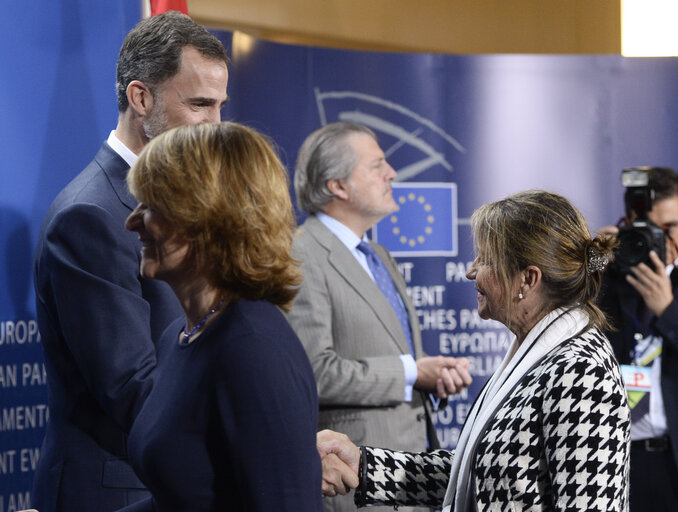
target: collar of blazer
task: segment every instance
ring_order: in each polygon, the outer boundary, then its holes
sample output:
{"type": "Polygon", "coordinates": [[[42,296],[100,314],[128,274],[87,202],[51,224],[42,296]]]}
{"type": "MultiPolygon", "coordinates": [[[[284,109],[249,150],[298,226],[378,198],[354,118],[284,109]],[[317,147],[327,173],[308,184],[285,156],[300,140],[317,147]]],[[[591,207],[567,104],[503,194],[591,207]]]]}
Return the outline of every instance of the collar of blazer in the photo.
{"type": "MultiPolygon", "coordinates": [[[[401,353],[408,354],[409,348],[394,310],[375,282],[370,278],[355,257],[341,241],[319,220],[314,216],[310,216],[303,225],[302,229],[316,240],[327,252],[327,259],[328,263],[346,283],[350,287],[364,299],[367,305],[374,313],[376,320],[382,324],[401,353]]],[[[385,266],[393,277],[393,271],[385,261],[385,266]]],[[[400,294],[404,293],[396,282],[396,288],[400,294]]]]}
{"type": "Polygon", "coordinates": [[[126,177],[129,170],[129,166],[122,157],[115,152],[105,141],[94,158],[106,176],[120,201],[131,210],[135,208],[138,202],[130,192],[127,186],[126,177]]]}

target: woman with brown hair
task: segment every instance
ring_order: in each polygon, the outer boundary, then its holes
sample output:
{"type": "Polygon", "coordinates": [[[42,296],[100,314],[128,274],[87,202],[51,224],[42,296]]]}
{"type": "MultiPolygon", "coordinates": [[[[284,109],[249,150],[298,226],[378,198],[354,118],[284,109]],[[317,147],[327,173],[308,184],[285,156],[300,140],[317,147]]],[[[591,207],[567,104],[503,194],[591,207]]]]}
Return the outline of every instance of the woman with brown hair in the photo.
{"type": "MultiPolygon", "coordinates": [[[[594,301],[601,284],[603,269],[612,255],[612,239],[592,237],[583,217],[566,198],[544,191],[526,191],[478,208],[471,220],[476,256],[466,275],[476,285],[479,316],[504,323],[516,336],[501,364],[480,393],[469,412],[454,452],[442,451],[414,454],[352,445],[346,437],[326,430],[318,435],[321,453],[338,453],[360,476],[355,502],[360,505],[424,505],[442,508],[443,512],[492,511],[575,511],[624,512],[628,509],[630,432],[630,414],[619,368],[609,342],[601,332],[608,323],[594,301]]],[[[325,494],[345,493],[348,480],[335,479],[332,486],[326,480],[325,494]]]]}
{"type": "Polygon", "coordinates": [[[295,224],[285,169],[265,139],[254,130],[232,123],[175,128],[152,140],[128,175],[128,185],[140,203],[127,220],[126,228],[137,233],[143,245],[140,264],[142,276],[166,281],[175,293],[186,315],[169,326],[158,345],[158,363],[154,385],[136,420],[129,437],[130,458],[137,473],[152,493],[152,498],[128,510],[192,511],[253,510],[320,511],[321,466],[315,446],[318,402],[313,373],[302,346],[280,311],[289,309],[302,277],[290,253],[295,224]]]}

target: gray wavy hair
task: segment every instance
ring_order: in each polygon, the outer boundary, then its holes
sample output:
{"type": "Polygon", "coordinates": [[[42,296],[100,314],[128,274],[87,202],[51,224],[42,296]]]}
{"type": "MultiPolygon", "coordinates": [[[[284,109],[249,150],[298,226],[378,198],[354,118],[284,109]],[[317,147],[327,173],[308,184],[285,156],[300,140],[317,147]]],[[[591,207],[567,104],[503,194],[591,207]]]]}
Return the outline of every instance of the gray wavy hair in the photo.
{"type": "Polygon", "coordinates": [[[364,133],[376,140],[376,136],[372,130],[360,124],[351,122],[337,122],[325,126],[313,132],[306,138],[299,151],[295,170],[294,181],[295,190],[300,208],[309,213],[316,213],[322,210],[324,206],[333,200],[334,196],[327,187],[327,181],[333,180],[347,179],[358,161],[358,156],[347,142],[348,136],[353,133],[364,133]]]}

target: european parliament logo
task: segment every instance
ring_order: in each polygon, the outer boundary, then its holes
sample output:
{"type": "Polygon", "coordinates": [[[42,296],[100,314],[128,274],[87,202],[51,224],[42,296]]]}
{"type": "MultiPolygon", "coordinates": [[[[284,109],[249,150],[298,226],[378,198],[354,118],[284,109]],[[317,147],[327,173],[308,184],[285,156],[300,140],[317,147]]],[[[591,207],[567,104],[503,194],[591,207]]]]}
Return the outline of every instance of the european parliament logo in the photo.
{"type": "Polygon", "coordinates": [[[456,256],[458,252],[457,221],[457,191],[455,183],[392,183],[394,198],[398,206],[397,210],[380,221],[373,229],[373,239],[383,245],[395,256],[417,257],[422,256],[456,256]]]}

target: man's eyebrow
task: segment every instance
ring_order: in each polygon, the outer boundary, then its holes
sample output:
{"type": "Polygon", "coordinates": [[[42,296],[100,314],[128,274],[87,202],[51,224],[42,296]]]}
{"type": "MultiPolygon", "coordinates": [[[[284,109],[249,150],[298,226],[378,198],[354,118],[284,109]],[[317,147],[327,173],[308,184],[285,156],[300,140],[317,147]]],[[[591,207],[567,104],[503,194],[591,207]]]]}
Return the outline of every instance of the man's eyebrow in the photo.
{"type": "MultiPolygon", "coordinates": [[[[208,105],[212,105],[216,103],[218,101],[214,98],[206,97],[190,97],[192,98],[188,98],[188,102],[193,103],[199,103],[208,105]]],[[[225,104],[228,100],[228,98],[221,104],[221,105],[225,104]]]]}

